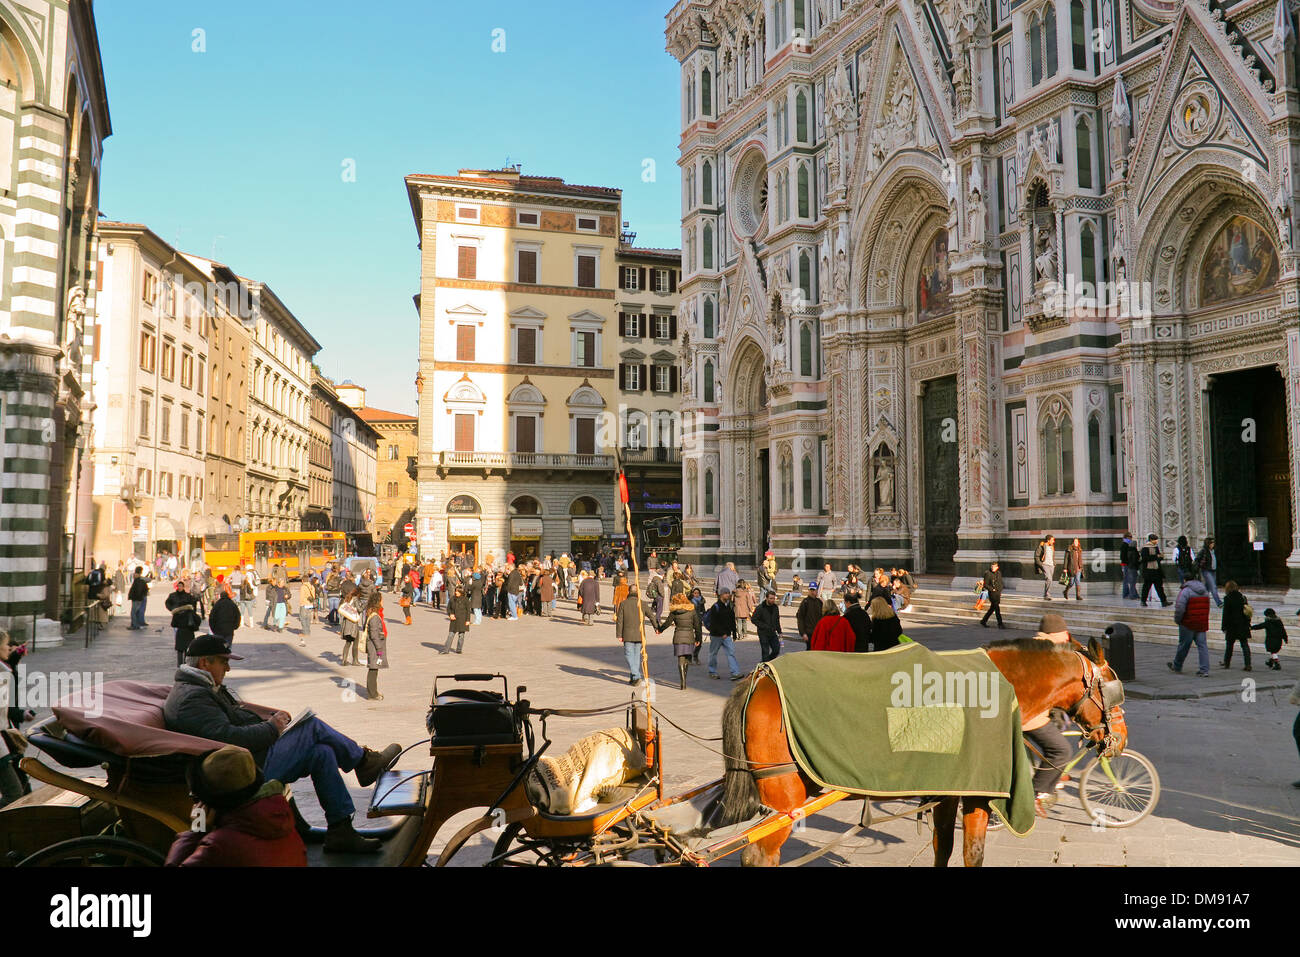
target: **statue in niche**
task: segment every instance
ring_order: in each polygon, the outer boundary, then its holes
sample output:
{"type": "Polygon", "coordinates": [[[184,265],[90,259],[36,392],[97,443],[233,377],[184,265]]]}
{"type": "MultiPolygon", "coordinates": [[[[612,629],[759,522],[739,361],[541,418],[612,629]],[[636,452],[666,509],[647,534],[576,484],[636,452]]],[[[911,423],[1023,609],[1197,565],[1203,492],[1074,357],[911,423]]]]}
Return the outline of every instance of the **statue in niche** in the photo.
{"type": "Polygon", "coordinates": [[[1037,241],[1038,247],[1034,260],[1037,280],[1039,284],[1057,280],[1057,268],[1056,249],[1054,229],[1048,228],[1042,228],[1038,233],[1037,241]]]}
{"type": "Polygon", "coordinates": [[[873,457],[873,482],[875,490],[875,509],[879,511],[894,511],[894,505],[895,462],[889,447],[886,445],[879,448],[873,457]]]}

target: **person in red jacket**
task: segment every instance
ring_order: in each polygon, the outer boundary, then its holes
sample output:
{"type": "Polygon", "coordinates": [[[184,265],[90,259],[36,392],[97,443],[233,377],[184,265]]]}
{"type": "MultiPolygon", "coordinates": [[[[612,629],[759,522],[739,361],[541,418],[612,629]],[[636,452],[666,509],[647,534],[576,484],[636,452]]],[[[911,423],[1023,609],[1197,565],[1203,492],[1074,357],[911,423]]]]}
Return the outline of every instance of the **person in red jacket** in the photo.
{"type": "Polygon", "coordinates": [[[1189,578],[1182,587],[1175,602],[1175,621],[1179,628],[1179,641],[1175,656],[1167,665],[1175,673],[1180,673],[1194,641],[1198,651],[1198,665],[1197,676],[1206,678],[1209,674],[1209,654],[1207,640],[1210,596],[1201,579],[1189,578]]]}
{"type": "Polygon", "coordinates": [[[830,651],[851,653],[855,651],[856,636],[851,623],[842,616],[837,603],[829,599],[824,604],[822,617],[818,622],[809,641],[808,651],[830,651]]]}
{"type": "Polygon", "coordinates": [[[191,792],[197,800],[195,811],[195,829],[178,835],[167,856],[166,867],[262,867],[307,865],[305,844],[295,828],[293,811],[286,798],[284,785],[277,781],[265,781],[251,754],[243,748],[227,746],[196,759],[189,770],[188,777],[191,792]]]}

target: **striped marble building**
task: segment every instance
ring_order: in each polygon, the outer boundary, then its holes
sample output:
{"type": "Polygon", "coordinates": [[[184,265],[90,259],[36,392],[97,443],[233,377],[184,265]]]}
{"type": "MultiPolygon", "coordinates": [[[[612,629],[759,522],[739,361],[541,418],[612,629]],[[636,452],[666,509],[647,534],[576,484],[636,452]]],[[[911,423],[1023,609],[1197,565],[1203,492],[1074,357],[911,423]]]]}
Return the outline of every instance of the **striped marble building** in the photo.
{"type": "Polygon", "coordinates": [[[111,132],[96,26],[90,0],[0,0],[0,277],[0,420],[4,432],[0,455],[0,626],[21,635],[58,633],[50,619],[59,619],[70,599],[73,564],[82,565],[89,528],[89,379],[93,334],[86,317],[94,315],[94,250],[103,141],[111,132]]]}

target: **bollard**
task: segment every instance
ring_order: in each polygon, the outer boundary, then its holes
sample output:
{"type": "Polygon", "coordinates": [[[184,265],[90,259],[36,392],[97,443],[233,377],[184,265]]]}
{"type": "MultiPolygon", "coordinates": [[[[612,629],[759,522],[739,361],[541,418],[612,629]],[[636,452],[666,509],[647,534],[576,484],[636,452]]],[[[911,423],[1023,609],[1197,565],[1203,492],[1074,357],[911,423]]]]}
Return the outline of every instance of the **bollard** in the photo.
{"type": "Polygon", "coordinates": [[[1120,680],[1129,681],[1135,680],[1134,637],[1130,627],[1122,623],[1115,623],[1106,628],[1103,641],[1108,662],[1120,680]]]}

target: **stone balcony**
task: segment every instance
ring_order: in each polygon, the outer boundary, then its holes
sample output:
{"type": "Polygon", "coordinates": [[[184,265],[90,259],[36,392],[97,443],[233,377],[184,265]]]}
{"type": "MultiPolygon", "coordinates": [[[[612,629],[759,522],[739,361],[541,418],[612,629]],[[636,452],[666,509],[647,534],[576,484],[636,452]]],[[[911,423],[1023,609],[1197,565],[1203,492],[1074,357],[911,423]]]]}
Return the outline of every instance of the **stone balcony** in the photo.
{"type": "Polygon", "coordinates": [[[625,464],[634,465],[680,465],[682,461],[681,448],[650,447],[652,448],[628,448],[620,449],[619,455],[625,464]]]}
{"type": "Polygon", "coordinates": [[[482,471],[486,476],[495,473],[506,475],[517,470],[533,470],[571,472],[614,471],[615,459],[612,455],[537,452],[529,453],[521,452],[443,451],[434,454],[434,464],[440,476],[444,477],[452,471],[482,471]]]}

